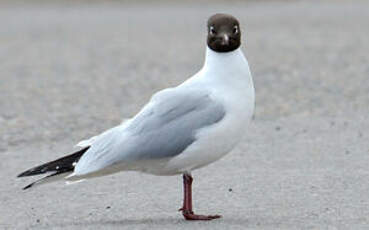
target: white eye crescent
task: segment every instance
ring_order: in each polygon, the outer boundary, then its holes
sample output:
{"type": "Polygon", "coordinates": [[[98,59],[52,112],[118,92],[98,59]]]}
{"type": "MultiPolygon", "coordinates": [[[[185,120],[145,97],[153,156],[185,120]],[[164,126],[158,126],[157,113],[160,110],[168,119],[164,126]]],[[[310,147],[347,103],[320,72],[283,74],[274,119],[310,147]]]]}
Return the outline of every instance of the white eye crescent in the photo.
{"type": "Polygon", "coordinates": [[[233,29],[233,33],[236,34],[238,33],[238,26],[236,24],[233,29]]]}
{"type": "Polygon", "coordinates": [[[216,32],[213,26],[211,26],[210,29],[210,34],[215,35],[216,33],[216,32]]]}

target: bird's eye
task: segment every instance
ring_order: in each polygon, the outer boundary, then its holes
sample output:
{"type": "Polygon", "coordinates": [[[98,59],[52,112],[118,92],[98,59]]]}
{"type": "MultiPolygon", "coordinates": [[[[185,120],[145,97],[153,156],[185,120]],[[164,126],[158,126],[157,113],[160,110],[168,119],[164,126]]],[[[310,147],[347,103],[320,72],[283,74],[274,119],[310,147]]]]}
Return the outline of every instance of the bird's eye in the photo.
{"type": "Polygon", "coordinates": [[[238,32],[238,27],[236,26],[234,26],[233,30],[233,34],[237,34],[238,32]]]}
{"type": "Polygon", "coordinates": [[[213,26],[211,26],[210,29],[210,33],[211,35],[215,35],[216,33],[216,32],[213,26]]]}

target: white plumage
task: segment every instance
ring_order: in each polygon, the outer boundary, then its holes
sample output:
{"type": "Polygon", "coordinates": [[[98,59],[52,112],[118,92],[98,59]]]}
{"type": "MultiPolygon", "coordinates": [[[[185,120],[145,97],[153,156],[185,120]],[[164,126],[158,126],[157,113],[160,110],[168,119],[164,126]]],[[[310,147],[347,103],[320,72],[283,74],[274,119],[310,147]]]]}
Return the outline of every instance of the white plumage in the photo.
{"type": "MultiPolygon", "coordinates": [[[[134,117],[118,126],[88,140],[81,142],[77,145],[84,147],[91,146],[89,150],[85,153],[77,164],[73,173],[67,177],[67,180],[73,180],[104,175],[119,171],[130,170],[140,171],[157,175],[170,175],[182,173],[188,173],[195,169],[205,166],[221,158],[233,149],[246,131],[247,125],[252,116],[254,109],[254,86],[247,61],[240,48],[228,53],[219,53],[207,48],[205,64],[199,72],[177,87],[161,91],[155,94],[147,105],[134,117]],[[142,154],[137,158],[129,152],[145,152],[140,150],[145,144],[136,139],[141,137],[146,138],[146,132],[152,132],[153,128],[143,126],[138,134],[130,128],[134,123],[136,119],[141,119],[140,115],[154,111],[165,111],[166,106],[177,109],[187,109],[180,106],[194,106],[194,111],[179,113],[178,117],[170,118],[173,123],[177,118],[189,122],[195,122],[190,120],[186,120],[184,116],[193,116],[201,124],[209,123],[191,131],[195,138],[183,151],[173,155],[160,152],[147,154],[142,154]],[[203,111],[201,107],[208,107],[210,103],[217,104],[219,108],[211,109],[199,116],[192,115],[198,111],[203,111]],[[215,113],[224,113],[220,120],[212,123],[206,122],[215,113]],[[212,99],[204,103],[201,99],[205,95],[212,99]],[[186,93],[190,101],[186,104],[186,93]],[[133,145],[128,148],[124,145],[133,145]],[[203,103],[198,105],[195,103],[203,103]]],[[[184,125],[180,123],[172,126],[170,131],[171,135],[167,135],[168,129],[164,129],[160,126],[154,126],[156,134],[169,141],[173,140],[173,135],[180,134],[182,129],[186,128],[188,124],[184,125]]],[[[168,119],[168,114],[146,116],[144,121],[149,127],[153,123],[168,119]],[[146,121],[151,118],[156,121],[146,121]]],[[[166,142],[157,138],[159,145],[166,142]]],[[[184,139],[190,137],[175,137],[184,139]]]]}

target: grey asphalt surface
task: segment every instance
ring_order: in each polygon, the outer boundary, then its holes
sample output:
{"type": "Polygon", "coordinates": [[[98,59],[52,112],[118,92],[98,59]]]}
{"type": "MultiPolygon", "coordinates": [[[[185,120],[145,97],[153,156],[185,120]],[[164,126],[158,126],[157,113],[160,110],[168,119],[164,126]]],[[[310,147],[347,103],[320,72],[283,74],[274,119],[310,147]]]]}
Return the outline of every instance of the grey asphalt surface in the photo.
{"type": "Polygon", "coordinates": [[[369,15],[369,3],[365,1],[315,1],[259,2],[253,1],[242,3],[161,3],[156,5],[148,2],[135,5],[130,3],[84,4],[67,2],[63,4],[33,5],[1,3],[0,14],[0,229],[369,229],[369,15]],[[59,157],[74,150],[73,145],[79,141],[118,124],[123,118],[132,116],[146,103],[154,92],[180,83],[196,72],[202,65],[205,51],[205,24],[207,17],[215,12],[230,12],[240,19],[243,29],[243,47],[252,69],[256,90],[256,107],[255,118],[241,144],[230,154],[220,161],[194,172],[194,205],[197,212],[207,214],[222,214],[224,218],[209,222],[185,222],[178,211],[182,200],[181,176],[158,177],[131,172],[127,172],[68,186],[60,182],[25,191],[20,189],[33,179],[15,179],[18,173],[33,166],[59,157]]]}

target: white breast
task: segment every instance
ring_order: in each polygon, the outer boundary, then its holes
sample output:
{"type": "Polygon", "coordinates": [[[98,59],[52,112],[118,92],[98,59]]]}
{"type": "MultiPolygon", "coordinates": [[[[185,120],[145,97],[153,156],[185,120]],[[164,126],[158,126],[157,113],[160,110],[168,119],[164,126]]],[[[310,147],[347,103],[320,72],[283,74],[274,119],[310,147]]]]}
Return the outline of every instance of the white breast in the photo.
{"type": "Polygon", "coordinates": [[[205,90],[209,90],[214,100],[218,101],[223,104],[227,115],[218,123],[210,127],[204,128],[197,133],[197,141],[190,146],[181,154],[175,157],[168,162],[165,168],[161,168],[161,173],[165,173],[173,174],[191,171],[209,164],[221,158],[231,151],[239,142],[247,130],[248,123],[251,119],[254,109],[255,97],[252,79],[247,61],[240,49],[230,53],[220,54],[208,49],[206,61],[203,69],[193,78],[185,82],[182,86],[187,87],[191,85],[200,84],[205,90]]]}

